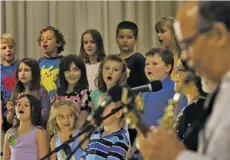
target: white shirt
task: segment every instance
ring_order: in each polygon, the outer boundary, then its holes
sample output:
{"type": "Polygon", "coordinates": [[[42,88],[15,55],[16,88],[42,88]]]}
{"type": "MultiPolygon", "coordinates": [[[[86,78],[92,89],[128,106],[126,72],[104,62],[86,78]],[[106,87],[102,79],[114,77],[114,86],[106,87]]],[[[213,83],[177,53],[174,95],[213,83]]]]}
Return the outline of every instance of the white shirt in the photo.
{"type": "Polygon", "coordinates": [[[93,91],[94,90],[96,89],[95,83],[94,83],[96,76],[97,78],[98,72],[98,71],[100,63],[92,64],[88,64],[87,62],[86,67],[87,77],[89,85],[89,89],[93,91]]]}
{"type": "Polygon", "coordinates": [[[230,70],[223,78],[220,87],[220,89],[215,100],[212,113],[211,113],[210,117],[207,122],[204,131],[205,129],[205,136],[208,141],[207,150],[205,154],[206,155],[202,155],[202,152],[204,148],[203,139],[203,135],[202,130],[199,136],[199,140],[198,153],[189,151],[184,151],[180,153],[176,160],[230,160],[230,70]]]}

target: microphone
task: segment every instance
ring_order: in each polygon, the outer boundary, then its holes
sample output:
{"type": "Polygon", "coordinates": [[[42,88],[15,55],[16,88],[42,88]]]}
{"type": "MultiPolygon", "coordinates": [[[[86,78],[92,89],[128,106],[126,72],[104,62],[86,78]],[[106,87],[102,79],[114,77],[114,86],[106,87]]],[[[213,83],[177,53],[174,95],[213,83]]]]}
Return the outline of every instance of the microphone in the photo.
{"type": "MultiPolygon", "coordinates": [[[[123,87],[116,85],[112,87],[108,90],[108,95],[106,100],[101,103],[98,107],[95,112],[89,115],[83,125],[84,126],[88,125],[93,119],[98,127],[103,120],[102,114],[106,106],[107,106],[112,102],[116,102],[121,100],[122,99],[123,87]]],[[[128,95],[126,96],[130,97],[131,94],[141,92],[151,91],[155,92],[161,90],[162,88],[162,84],[160,80],[155,80],[157,81],[152,81],[148,84],[144,85],[129,89],[128,91],[128,95]]]]}
{"type": "Polygon", "coordinates": [[[106,106],[107,107],[110,103],[115,102],[116,102],[122,99],[121,98],[122,91],[121,87],[115,86],[113,87],[108,91],[108,95],[106,100],[101,103],[96,110],[96,111],[89,115],[83,125],[83,127],[88,125],[93,120],[94,120],[96,125],[100,125],[101,121],[103,121],[103,118],[101,116],[106,106]]]}
{"type": "Polygon", "coordinates": [[[148,84],[136,87],[130,89],[130,91],[134,93],[143,92],[147,92],[151,91],[149,92],[154,92],[158,91],[162,89],[162,82],[159,80],[154,80],[156,81],[152,81],[148,84]]]}

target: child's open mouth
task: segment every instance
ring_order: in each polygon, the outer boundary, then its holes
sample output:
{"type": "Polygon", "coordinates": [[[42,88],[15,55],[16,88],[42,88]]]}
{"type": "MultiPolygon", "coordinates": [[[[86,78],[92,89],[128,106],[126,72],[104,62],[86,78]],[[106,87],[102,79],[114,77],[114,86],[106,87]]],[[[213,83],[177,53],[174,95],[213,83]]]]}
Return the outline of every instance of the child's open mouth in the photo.
{"type": "Polygon", "coordinates": [[[22,77],[19,79],[23,80],[26,80],[26,77],[22,77]]]}
{"type": "Polygon", "coordinates": [[[113,77],[109,76],[108,75],[107,80],[111,81],[113,79],[111,78],[113,77]]]}
{"type": "Polygon", "coordinates": [[[148,75],[151,75],[153,73],[151,72],[147,72],[148,75]]]}
{"type": "Polygon", "coordinates": [[[21,114],[24,114],[24,111],[23,110],[19,110],[20,115],[21,114]]]}
{"type": "Polygon", "coordinates": [[[43,46],[44,49],[47,49],[48,47],[47,43],[46,45],[45,43],[43,46]]]}
{"type": "Polygon", "coordinates": [[[158,42],[163,43],[163,40],[161,39],[158,40],[160,41],[158,42]]]}
{"type": "Polygon", "coordinates": [[[5,56],[10,57],[12,56],[12,53],[9,53],[5,56]]]}

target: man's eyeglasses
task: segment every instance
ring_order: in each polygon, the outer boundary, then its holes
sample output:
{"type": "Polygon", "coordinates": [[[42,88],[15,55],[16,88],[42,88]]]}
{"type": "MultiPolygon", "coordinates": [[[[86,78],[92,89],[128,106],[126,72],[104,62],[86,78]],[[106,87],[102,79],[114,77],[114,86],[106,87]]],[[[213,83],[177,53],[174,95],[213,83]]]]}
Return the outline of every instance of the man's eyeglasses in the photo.
{"type": "Polygon", "coordinates": [[[175,71],[177,72],[175,73],[182,72],[187,72],[189,70],[178,68],[180,67],[176,67],[175,71]]]}
{"type": "Polygon", "coordinates": [[[183,40],[180,42],[179,43],[182,50],[188,50],[189,48],[201,34],[203,34],[209,32],[212,28],[210,25],[209,27],[205,27],[202,29],[201,29],[196,33],[192,36],[184,40],[183,40]]]}

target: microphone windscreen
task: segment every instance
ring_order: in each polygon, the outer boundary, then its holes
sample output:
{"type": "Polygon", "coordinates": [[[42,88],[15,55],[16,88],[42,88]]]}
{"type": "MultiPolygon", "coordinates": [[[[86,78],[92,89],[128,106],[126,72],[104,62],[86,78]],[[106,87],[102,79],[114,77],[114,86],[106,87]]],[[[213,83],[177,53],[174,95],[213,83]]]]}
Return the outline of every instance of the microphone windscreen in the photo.
{"type": "Polygon", "coordinates": [[[162,89],[162,82],[159,80],[155,80],[150,82],[152,90],[152,92],[154,92],[158,91],[162,89]]]}
{"type": "Polygon", "coordinates": [[[120,100],[121,100],[122,92],[122,87],[121,87],[117,85],[116,85],[112,87],[108,90],[109,97],[110,96],[114,102],[116,102],[120,100]]]}
{"type": "MultiPolygon", "coordinates": [[[[109,96],[111,97],[114,102],[117,102],[121,100],[123,91],[123,87],[119,86],[120,85],[116,85],[112,87],[111,87],[108,92],[109,96]]],[[[132,91],[128,90],[128,97],[131,96],[131,92],[132,91]]]]}

